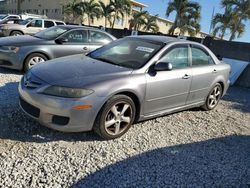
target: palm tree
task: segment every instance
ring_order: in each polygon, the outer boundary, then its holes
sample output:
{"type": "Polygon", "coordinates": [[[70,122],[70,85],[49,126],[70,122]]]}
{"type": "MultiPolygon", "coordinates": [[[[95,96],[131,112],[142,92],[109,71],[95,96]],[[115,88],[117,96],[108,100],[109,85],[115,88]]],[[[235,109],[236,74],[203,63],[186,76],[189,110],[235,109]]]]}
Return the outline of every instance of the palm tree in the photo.
{"type": "Polygon", "coordinates": [[[155,33],[157,33],[159,31],[159,27],[156,22],[157,20],[158,15],[152,16],[148,14],[145,15],[144,25],[143,29],[146,31],[151,31],[155,33]]]}
{"type": "Polygon", "coordinates": [[[79,5],[79,6],[82,12],[82,15],[85,15],[86,13],[88,21],[88,25],[90,26],[91,21],[95,18],[99,19],[100,17],[100,5],[96,2],[94,1],[96,0],[91,0],[89,1],[80,2],[79,5]]]}
{"type": "Polygon", "coordinates": [[[78,0],[74,0],[64,6],[64,12],[65,14],[70,16],[71,14],[73,17],[73,22],[79,18],[81,14],[81,10],[79,6],[78,0]]]}
{"type": "Polygon", "coordinates": [[[231,41],[234,39],[235,39],[237,33],[241,33],[243,31],[244,33],[244,28],[242,31],[242,26],[244,26],[243,21],[250,19],[250,1],[248,0],[222,0],[222,4],[224,7],[228,6],[232,7],[233,10],[237,18],[238,19],[234,18],[232,21],[236,22],[232,25],[234,25],[234,27],[231,27],[231,35],[229,40],[231,41]]]}
{"type": "Polygon", "coordinates": [[[139,11],[133,11],[132,16],[132,17],[129,21],[131,28],[134,28],[134,30],[140,30],[141,26],[144,25],[145,21],[145,15],[146,15],[149,13],[146,11],[137,12],[139,11]]]}
{"type": "Polygon", "coordinates": [[[233,16],[233,12],[231,7],[227,6],[226,8],[225,6],[225,10],[224,14],[217,13],[213,18],[212,22],[213,30],[213,36],[216,36],[219,31],[221,35],[220,36],[221,40],[223,39],[226,33],[226,30],[230,28],[231,21],[233,16]]]}
{"type": "Polygon", "coordinates": [[[124,18],[125,15],[123,14],[130,14],[131,10],[131,4],[130,0],[111,0],[110,4],[114,10],[113,18],[112,29],[113,29],[115,24],[115,20],[120,18],[120,17],[124,18]]]}
{"type": "Polygon", "coordinates": [[[111,26],[111,17],[113,16],[111,16],[114,11],[114,10],[111,5],[111,4],[106,5],[101,1],[99,0],[100,8],[100,13],[101,17],[104,17],[105,21],[105,29],[107,25],[107,20],[110,24],[111,26]]]}
{"type": "Polygon", "coordinates": [[[245,31],[245,24],[241,22],[239,24],[239,19],[240,19],[237,14],[233,14],[230,26],[229,30],[230,28],[231,35],[230,40],[234,40],[236,37],[239,38],[242,36],[245,31]]]}
{"type": "Polygon", "coordinates": [[[200,29],[200,23],[199,25],[200,18],[200,14],[201,8],[199,4],[200,3],[193,2],[189,2],[189,0],[174,0],[168,3],[168,7],[166,11],[166,16],[169,17],[169,16],[172,12],[176,12],[175,20],[172,26],[169,31],[170,36],[171,35],[174,35],[176,27],[177,28],[179,28],[181,32],[179,33],[185,33],[183,32],[187,31],[192,34],[199,31],[200,29]]]}

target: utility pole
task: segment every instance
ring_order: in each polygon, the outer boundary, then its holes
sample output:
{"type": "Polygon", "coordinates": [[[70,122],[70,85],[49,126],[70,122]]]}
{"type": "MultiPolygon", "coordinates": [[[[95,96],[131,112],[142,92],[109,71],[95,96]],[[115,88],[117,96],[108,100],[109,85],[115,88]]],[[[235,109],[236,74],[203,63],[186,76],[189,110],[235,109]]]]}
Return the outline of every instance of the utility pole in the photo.
{"type": "Polygon", "coordinates": [[[212,21],[214,17],[215,7],[213,7],[213,10],[210,24],[209,35],[211,35],[211,30],[212,32],[213,25],[212,21]]]}
{"type": "Polygon", "coordinates": [[[21,0],[17,0],[17,14],[21,14],[21,0]]]}

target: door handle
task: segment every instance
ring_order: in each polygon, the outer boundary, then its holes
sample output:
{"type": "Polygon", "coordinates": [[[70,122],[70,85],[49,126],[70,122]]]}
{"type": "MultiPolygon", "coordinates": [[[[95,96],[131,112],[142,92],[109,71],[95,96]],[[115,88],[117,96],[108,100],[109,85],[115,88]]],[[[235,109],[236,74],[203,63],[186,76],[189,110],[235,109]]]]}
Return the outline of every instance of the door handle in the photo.
{"type": "Polygon", "coordinates": [[[87,47],[83,47],[83,50],[87,51],[89,49],[87,47]]]}
{"type": "Polygon", "coordinates": [[[187,74],[186,74],[181,78],[184,79],[189,79],[191,76],[187,74]]]}

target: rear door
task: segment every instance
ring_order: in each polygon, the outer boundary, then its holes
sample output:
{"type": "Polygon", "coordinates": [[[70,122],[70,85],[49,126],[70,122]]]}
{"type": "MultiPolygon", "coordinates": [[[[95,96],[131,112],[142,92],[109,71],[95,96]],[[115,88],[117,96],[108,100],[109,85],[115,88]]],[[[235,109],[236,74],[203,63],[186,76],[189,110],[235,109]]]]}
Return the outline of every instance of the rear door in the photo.
{"type": "Polygon", "coordinates": [[[89,46],[88,39],[88,31],[84,29],[75,29],[77,30],[72,30],[68,32],[59,38],[62,38],[66,40],[63,44],[56,44],[52,47],[51,47],[55,58],[69,55],[80,54],[86,54],[90,51],[89,50],[88,44],[89,46]]]}
{"type": "Polygon", "coordinates": [[[149,72],[146,75],[147,84],[144,110],[144,114],[149,115],[161,111],[186,105],[186,101],[188,96],[191,83],[192,75],[189,58],[188,45],[177,45],[166,51],[166,53],[160,58],[159,62],[167,62],[173,64],[173,69],[170,71],[160,71],[153,74],[149,72]]]}
{"type": "Polygon", "coordinates": [[[193,77],[192,78],[192,82],[190,90],[190,93],[187,102],[187,104],[204,101],[208,94],[212,83],[217,74],[216,66],[212,58],[206,50],[200,46],[196,45],[190,45],[191,52],[192,72],[193,77]]]}
{"type": "Polygon", "coordinates": [[[43,26],[44,24],[42,19],[34,19],[36,20],[32,20],[29,24],[26,25],[25,34],[33,35],[34,34],[42,30],[44,26],[43,26]]]}

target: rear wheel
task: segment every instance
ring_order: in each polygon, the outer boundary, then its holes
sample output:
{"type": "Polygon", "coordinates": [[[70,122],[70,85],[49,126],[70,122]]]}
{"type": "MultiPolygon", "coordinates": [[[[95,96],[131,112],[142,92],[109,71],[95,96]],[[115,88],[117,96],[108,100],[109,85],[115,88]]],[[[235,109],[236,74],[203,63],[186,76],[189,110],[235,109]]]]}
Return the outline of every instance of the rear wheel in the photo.
{"type": "Polygon", "coordinates": [[[11,32],[10,36],[16,36],[23,35],[23,33],[19,31],[14,31],[12,32],[11,32]]]}
{"type": "Polygon", "coordinates": [[[29,70],[35,65],[39,63],[42,63],[46,61],[47,60],[49,59],[44,55],[39,53],[34,53],[30,55],[26,58],[26,59],[24,63],[24,71],[27,72],[29,70]]]}
{"type": "Polygon", "coordinates": [[[132,99],[127,96],[123,95],[116,95],[107,101],[107,102],[103,107],[96,119],[94,127],[94,131],[103,138],[106,139],[113,139],[117,138],[121,136],[127,132],[131,126],[135,118],[135,109],[136,111],[135,105],[132,99]]]}
{"type": "Polygon", "coordinates": [[[222,94],[223,90],[222,92],[222,86],[218,83],[217,83],[210,92],[207,98],[205,103],[202,107],[203,109],[209,111],[207,110],[211,110],[215,108],[218,104],[220,99],[221,99],[222,94]]]}

